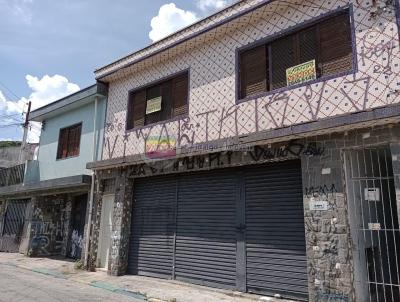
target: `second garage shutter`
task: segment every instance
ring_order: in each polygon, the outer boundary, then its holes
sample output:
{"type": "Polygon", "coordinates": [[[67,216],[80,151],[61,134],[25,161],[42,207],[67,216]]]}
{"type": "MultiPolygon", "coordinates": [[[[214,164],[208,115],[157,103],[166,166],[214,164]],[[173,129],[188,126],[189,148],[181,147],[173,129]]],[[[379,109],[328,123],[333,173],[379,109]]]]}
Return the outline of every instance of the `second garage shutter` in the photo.
{"type": "Polygon", "coordinates": [[[135,188],[130,246],[130,254],[128,266],[128,273],[146,276],[153,276],[167,278],[171,278],[173,269],[173,243],[175,228],[176,188],[176,183],[174,179],[169,177],[154,178],[149,181],[142,179],[135,182],[135,188]]]}
{"type": "Polygon", "coordinates": [[[302,298],[307,298],[307,274],[300,161],[288,161],[250,167],[245,167],[163,177],[146,178],[135,181],[133,222],[129,263],[129,272],[133,274],[171,278],[216,287],[271,294],[279,293],[283,296],[302,298]]]}
{"type": "Polygon", "coordinates": [[[175,269],[176,279],[200,284],[226,288],[236,288],[236,244],[235,221],[235,177],[231,174],[219,171],[212,173],[202,173],[179,179],[177,233],[176,240],[175,269]]]}
{"type": "Polygon", "coordinates": [[[258,168],[248,169],[245,174],[246,216],[246,242],[247,264],[247,286],[249,291],[260,293],[274,294],[278,293],[283,295],[306,299],[308,295],[307,282],[308,284],[305,241],[300,161],[288,161],[269,165],[262,169],[258,168]]]}

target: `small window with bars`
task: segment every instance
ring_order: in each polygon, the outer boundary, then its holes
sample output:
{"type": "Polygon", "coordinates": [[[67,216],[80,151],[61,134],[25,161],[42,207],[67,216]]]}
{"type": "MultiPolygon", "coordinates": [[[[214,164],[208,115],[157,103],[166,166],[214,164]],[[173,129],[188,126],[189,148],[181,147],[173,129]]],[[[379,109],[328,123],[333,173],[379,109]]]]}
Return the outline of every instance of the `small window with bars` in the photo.
{"type": "Polygon", "coordinates": [[[185,72],[171,78],[129,93],[126,128],[127,130],[167,120],[177,117],[186,115],[188,111],[188,72],[185,72]]]}
{"type": "Polygon", "coordinates": [[[60,129],[59,136],[58,144],[57,159],[62,159],[72,157],[79,156],[82,125],[82,122],[65,128],[60,129]]]}
{"type": "Polygon", "coordinates": [[[111,194],[115,192],[115,178],[107,178],[109,179],[104,179],[102,182],[102,186],[103,194],[111,194]]]}
{"type": "Polygon", "coordinates": [[[339,74],[345,72],[351,71],[353,67],[353,56],[352,41],[349,10],[348,10],[313,25],[264,44],[239,52],[239,62],[240,66],[239,71],[239,94],[241,99],[292,85],[288,79],[287,71],[303,64],[310,64],[313,75],[315,79],[339,74]]]}

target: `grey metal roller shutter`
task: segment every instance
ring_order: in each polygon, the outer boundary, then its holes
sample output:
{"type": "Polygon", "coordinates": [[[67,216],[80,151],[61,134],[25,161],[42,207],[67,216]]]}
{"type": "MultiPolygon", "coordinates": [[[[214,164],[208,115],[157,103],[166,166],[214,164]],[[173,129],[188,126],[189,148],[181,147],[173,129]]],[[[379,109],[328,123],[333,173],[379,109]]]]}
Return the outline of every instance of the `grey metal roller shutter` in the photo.
{"type": "Polygon", "coordinates": [[[307,274],[300,161],[288,161],[273,164],[171,176],[140,179],[135,181],[133,214],[129,263],[129,273],[143,275],[177,279],[203,285],[269,294],[279,293],[287,297],[307,298],[307,274]]]}
{"type": "Polygon", "coordinates": [[[278,293],[283,295],[306,299],[308,295],[307,263],[306,258],[305,237],[301,175],[300,161],[287,161],[265,166],[261,168],[246,169],[245,176],[246,220],[247,285],[248,291],[260,293],[278,293]]]}
{"type": "Polygon", "coordinates": [[[175,226],[176,188],[176,183],[173,178],[163,177],[148,179],[139,179],[135,181],[134,199],[131,236],[130,245],[130,254],[128,268],[128,273],[147,276],[151,276],[167,278],[172,278],[173,260],[173,249],[175,226]]]}
{"type": "Polygon", "coordinates": [[[175,275],[176,279],[204,285],[210,285],[215,287],[230,288],[234,289],[236,285],[236,244],[235,215],[236,179],[234,174],[230,171],[217,171],[186,176],[179,179],[177,229],[175,259],[175,275]]]}

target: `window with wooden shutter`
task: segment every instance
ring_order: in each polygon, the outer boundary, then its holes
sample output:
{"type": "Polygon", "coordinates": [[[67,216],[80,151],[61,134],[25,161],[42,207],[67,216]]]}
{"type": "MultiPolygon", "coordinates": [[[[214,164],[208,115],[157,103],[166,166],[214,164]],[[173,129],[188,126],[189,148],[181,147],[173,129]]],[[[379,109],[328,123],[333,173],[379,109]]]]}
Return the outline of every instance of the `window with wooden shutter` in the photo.
{"type": "Polygon", "coordinates": [[[57,159],[61,159],[80,155],[79,154],[80,148],[80,142],[82,125],[81,123],[66,128],[60,129],[57,154],[57,159]]]}
{"type": "Polygon", "coordinates": [[[295,39],[294,34],[286,37],[282,38],[270,43],[271,61],[271,90],[280,88],[286,86],[286,69],[295,65],[296,65],[295,58],[295,39]]]}
{"type": "Polygon", "coordinates": [[[251,49],[242,53],[240,58],[241,62],[240,67],[240,74],[241,78],[240,87],[240,94],[242,98],[260,93],[261,93],[267,90],[267,54],[266,47],[267,46],[264,45],[251,49]]]}
{"type": "Polygon", "coordinates": [[[177,77],[172,80],[172,95],[173,101],[172,112],[172,116],[175,117],[186,115],[188,112],[188,78],[187,74],[177,77]]]}
{"type": "Polygon", "coordinates": [[[315,60],[315,77],[317,78],[329,76],[352,70],[353,64],[353,58],[350,21],[349,11],[345,11],[332,17],[327,18],[320,22],[284,36],[263,45],[242,51],[239,55],[240,65],[239,83],[240,85],[239,92],[240,98],[244,98],[264,92],[281,88],[288,85],[286,73],[287,69],[305,63],[315,60]]]}
{"type": "Polygon", "coordinates": [[[129,96],[127,112],[127,121],[126,128],[127,130],[159,122],[168,120],[172,118],[186,115],[188,111],[188,73],[186,72],[149,86],[134,92],[131,92],[129,96]],[[158,99],[162,100],[159,110],[154,111],[146,110],[148,103],[158,99]]]}
{"type": "Polygon", "coordinates": [[[348,13],[342,14],[320,23],[319,26],[320,50],[320,61],[317,63],[321,71],[321,75],[325,76],[332,75],[351,69],[353,64],[352,47],[350,21],[348,13]]]}

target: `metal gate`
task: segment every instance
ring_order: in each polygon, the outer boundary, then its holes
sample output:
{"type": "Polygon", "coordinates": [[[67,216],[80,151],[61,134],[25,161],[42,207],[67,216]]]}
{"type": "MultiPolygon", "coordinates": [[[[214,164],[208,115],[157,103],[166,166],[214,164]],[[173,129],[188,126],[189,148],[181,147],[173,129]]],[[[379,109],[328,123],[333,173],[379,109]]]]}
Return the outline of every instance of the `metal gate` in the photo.
{"type": "Polygon", "coordinates": [[[68,256],[74,259],[78,259],[81,258],[82,249],[84,232],[86,214],[87,202],[87,194],[76,196],[72,205],[71,220],[71,229],[72,231],[69,239],[70,243],[69,245],[70,247],[69,251],[68,256]]]}
{"type": "Polygon", "coordinates": [[[399,226],[391,155],[389,147],[378,147],[346,152],[346,170],[347,190],[349,201],[349,211],[352,237],[354,244],[354,264],[357,301],[384,302],[395,302],[400,301],[400,282],[399,278],[400,242],[399,226]]]}
{"type": "Polygon", "coordinates": [[[14,252],[18,252],[24,225],[25,221],[25,213],[28,201],[27,198],[23,200],[13,200],[8,202],[6,209],[0,241],[0,251],[14,252]]]}
{"type": "Polygon", "coordinates": [[[247,290],[258,293],[287,295],[300,299],[308,299],[308,280],[304,220],[303,198],[301,176],[301,161],[287,161],[280,163],[271,164],[264,169],[255,168],[245,171],[246,225],[247,283],[247,290]]]}
{"type": "Polygon", "coordinates": [[[284,296],[303,298],[308,296],[302,187],[300,161],[289,161],[265,165],[217,170],[197,173],[138,179],[135,181],[133,213],[128,272],[132,274],[170,278],[209,286],[261,293],[274,294],[278,293],[284,296]]]}

